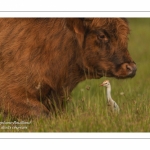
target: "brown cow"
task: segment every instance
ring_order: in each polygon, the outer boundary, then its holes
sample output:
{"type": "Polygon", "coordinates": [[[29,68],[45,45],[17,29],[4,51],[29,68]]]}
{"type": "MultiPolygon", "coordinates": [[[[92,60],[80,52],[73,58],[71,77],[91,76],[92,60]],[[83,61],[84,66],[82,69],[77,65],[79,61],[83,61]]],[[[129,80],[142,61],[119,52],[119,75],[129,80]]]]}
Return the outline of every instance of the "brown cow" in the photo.
{"type": "Polygon", "coordinates": [[[6,19],[0,19],[0,107],[5,114],[9,113],[14,116],[21,117],[48,115],[55,110],[56,111],[63,108],[64,101],[78,83],[88,78],[100,78],[104,76],[122,78],[133,77],[136,72],[136,66],[129,54],[127,49],[127,45],[129,29],[126,19],[114,18],[79,18],[81,19],[73,18],[56,18],[50,19],[48,18],[44,19],[26,18],[22,19],[16,18],[6,19]]]}

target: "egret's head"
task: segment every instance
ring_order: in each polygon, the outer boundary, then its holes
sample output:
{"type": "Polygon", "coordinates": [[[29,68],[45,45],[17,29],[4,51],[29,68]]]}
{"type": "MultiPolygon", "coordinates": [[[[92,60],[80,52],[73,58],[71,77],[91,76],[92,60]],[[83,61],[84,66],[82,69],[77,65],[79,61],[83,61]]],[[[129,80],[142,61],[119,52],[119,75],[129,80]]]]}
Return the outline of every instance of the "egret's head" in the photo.
{"type": "Polygon", "coordinates": [[[109,80],[105,80],[101,85],[101,86],[110,87],[110,84],[109,80]]]}

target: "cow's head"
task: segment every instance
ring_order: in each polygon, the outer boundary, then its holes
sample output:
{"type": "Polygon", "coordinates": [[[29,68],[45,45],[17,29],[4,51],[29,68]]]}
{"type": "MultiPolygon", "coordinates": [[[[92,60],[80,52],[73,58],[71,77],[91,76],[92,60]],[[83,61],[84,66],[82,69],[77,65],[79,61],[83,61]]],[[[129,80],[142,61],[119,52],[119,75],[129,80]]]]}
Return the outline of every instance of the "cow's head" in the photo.
{"type": "Polygon", "coordinates": [[[87,75],[91,78],[93,75],[96,77],[108,76],[109,77],[123,78],[132,77],[135,75],[136,71],[136,67],[135,63],[131,58],[128,51],[128,39],[129,29],[128,24],[126,19],[116,18],[97,18],[91,19],[93,18],[87,19],[88,18],[84,19],[80,19],[80,22],[78,19],[74,20],[73,27],[75,33],[76,33],[81,50],[80,52],[82,59],[82,67],[87,75]]]}

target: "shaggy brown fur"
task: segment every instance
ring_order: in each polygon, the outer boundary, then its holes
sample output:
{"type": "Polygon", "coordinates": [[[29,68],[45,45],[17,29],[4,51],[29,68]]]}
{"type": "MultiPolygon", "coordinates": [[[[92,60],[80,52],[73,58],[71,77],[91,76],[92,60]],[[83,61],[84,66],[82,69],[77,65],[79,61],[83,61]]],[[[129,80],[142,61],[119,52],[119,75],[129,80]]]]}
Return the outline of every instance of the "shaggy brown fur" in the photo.
{"type": "Polygon", "coordinates": [[[34,116],[49,115],[51,112],[62,109],[64,100],[71,92],[76,85],[87,78],[99,78],[105,75],[105,76],[120,78],[134,77],[136,70],[136,66],[129,55],[127,48],[127,44],[129,29],[126,19],[114,18],[89,18],[84,19],[70,18],[36,19],[31,18],[25,19],[15,19],[0,19],[0,107],[5,113],[9,113],[16,117],[25,116],[34,116]]]}

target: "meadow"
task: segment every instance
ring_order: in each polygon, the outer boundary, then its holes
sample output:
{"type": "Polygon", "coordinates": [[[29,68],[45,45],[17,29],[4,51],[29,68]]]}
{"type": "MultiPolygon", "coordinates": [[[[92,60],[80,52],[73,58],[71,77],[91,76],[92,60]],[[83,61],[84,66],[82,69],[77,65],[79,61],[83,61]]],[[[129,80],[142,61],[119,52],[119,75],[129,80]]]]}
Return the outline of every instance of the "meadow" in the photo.
{"type": "Polygon", "coordinates": [[[50,119],[42,118],[40,119],[26,120],[27,123],[21,123],[22,120],[17,120],[18,124],[13,125],[13,128],[10,122],[16,121],[9,117],[4,119],[3,115],[1,113],[0,120],[0,132],[150,132],[150,91],[149,93],[150,86],[150,18],[129,18],[129,24],[131,31],[130,30],[129,43],[128,48],[131,56],[137,65],[137,73],[135,77],[130,79],[119,80],[117,79],[104,77],[100,79],[87,80],[78,84],[71,94],[71,98],[66,106],[66,111],[59,115],[54,116],[50,119]],[[120,112],[118,115],[114,115],[109,112],[106,101],[106,88],[99,86],[106,79],[110,80],[112,87],[112,97],[117,103],[120,107],[120,112]]]}

